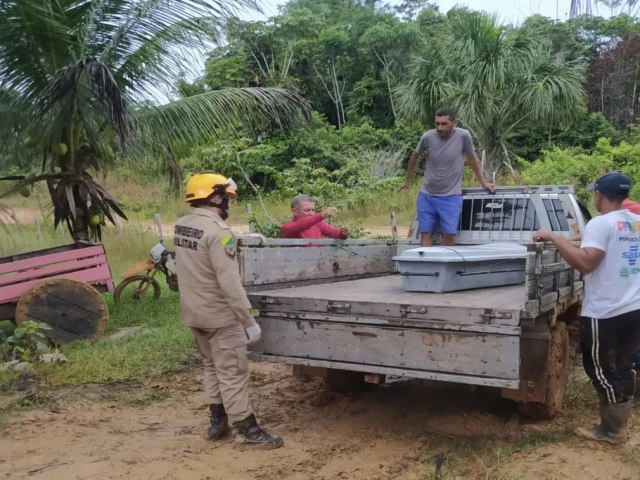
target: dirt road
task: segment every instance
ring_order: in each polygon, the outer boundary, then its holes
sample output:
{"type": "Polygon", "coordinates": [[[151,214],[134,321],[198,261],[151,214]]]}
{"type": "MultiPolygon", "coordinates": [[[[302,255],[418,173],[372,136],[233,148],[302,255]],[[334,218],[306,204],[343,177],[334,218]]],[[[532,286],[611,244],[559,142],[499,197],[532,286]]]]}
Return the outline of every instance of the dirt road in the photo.
{"type": "MultiPolygon", "coordinates": [[[[251,379],[253,404],[264,427],[286,439],[283,449],[267,451],[241,450],[234,446],[232,438],[212,443],[205,438],[207,408],[200,404],[201,369],[196,368],[148,385],[93,386],[51,393],[49,407],[18,414],[3,432],[0,441],[0,479],[100,479],[261,480],[404,479],[409,480],[446,479],[572,479],[591,480],[607,478],[635,480],[640,478],[640,421],[636,415],[629,444],[621,448],[586,444],[564,433],[563,426],[572,420],[564,417],[552,422],[531,422],[519,416],[513,405],[491,390],[476,390],[455,386],[440,386],[417,381],[396,381],[361,394],[341,395],[326,392],[318,379],[303,384],[293,379],[285,365],[253,364],[251,379]]],[[[586,418],[577,418],[581,424],[594,420],[595,410],[588,410],[586,418]]]]}

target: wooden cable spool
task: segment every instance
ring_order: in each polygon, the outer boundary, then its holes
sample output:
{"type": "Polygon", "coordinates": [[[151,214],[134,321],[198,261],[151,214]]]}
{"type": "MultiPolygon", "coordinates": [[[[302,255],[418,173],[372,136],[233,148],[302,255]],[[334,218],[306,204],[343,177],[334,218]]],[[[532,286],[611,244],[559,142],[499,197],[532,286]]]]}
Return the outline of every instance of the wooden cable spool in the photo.
{"type": "Polygon", "coordinates": [[[16,305],[15,318],[16,324],[20,325],[30,320],[48,325],[50,329],[43,332],[46,337],[57,344],[64,344],[83,339],[96,340],[102,333],[106,325],[108,317],[108,310],[103,297],[97,290],[87,283],[75,280],[62,278],[43,281],[33,286],[23,293],[16,305]]]}

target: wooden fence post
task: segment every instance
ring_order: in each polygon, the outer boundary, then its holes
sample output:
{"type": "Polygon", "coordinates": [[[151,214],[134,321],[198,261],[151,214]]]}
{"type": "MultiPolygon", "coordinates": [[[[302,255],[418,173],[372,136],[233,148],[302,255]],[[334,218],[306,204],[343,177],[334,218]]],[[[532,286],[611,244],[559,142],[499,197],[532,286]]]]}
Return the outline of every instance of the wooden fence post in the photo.
{"type": "Polygon", "coordinates": [[[398,240],[397,221],[397,217],[396,213],[392,210],[390,212],[391,230],[392,238],[395,242],[396,241],[398,240]]]}
{"type": "Polygon", "coordinates": [[[247,217],[249,226],[249,232],[251,233],[255,233],[253,229],[253,226],[250,220],[253,214],[253,210],[251,204],[249,203],[247,203],[245,208],[246,208],[247,217]]]}
{"type": "Polygon", "coordinates": [[[40,217],[36,216],[35,218],[36,230],[36,236],[38,244],[40,244],[42,236],[41,235],[41,222],[40,217]]]}

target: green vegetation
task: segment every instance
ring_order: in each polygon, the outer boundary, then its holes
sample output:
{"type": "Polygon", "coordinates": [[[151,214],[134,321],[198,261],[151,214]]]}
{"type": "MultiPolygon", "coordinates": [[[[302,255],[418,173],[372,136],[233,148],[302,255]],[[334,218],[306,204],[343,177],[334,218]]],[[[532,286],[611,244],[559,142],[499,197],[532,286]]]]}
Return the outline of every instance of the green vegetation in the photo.
{"type": "Polygon", "coordinates": [[[15,360],[29,362],[36,360],[39,354],[49,351],[46,342],[46,331],[47,327],[32,321],[28,321],[14,329],[3,339],[4,334],[0,332],[0,362],[15,360]]]}
{"type": "Polygon", "coordinates": [[[608,19],[584,15],[561,22],[535,15],[528,18],[518,27],[501,24],[492,16],[458,7],[442,13],[434,1],[406,1],[393,8],[376,2],[292,0],[274,17],[262,22],[231,21],[228,25],[228,45],[211,51],[203,76],[190,84],[181,81],[177,90],[184,97],[226,86],[249,85],[296,86],[318,113],[313,131],[295,131],[289,134],[249,136],[229,149],[230,141],[210,142],[179,163],[189,173],[205,166],[234,172],[233,177],[248,178],[260,189],[267,191],[278,189],[275,173],[290,168],[301,158],[309,159],[314,168],[340,169],[360,153],[352,151],[348,136],[358,140],[356,145],[380,151],[397,146],[403,165],[423,128],[430,126],[435,108],[448,104],[458,109],[463,127],[472,129],[479,152],[484,155],[486,170],[492,173],[503,165],[518,169],[517,157],[534,162],[544,150],[574,148],[592,151],[598,138],[609,138],[614,145],[623,139],[635,144],[634,133],[638,72],[631,67],[637,63],[638,21],[619,8],[619,16],[608,19]],[[245,165],[243,175],[237,175],[236,157],[245,165]],[[327,123],[337,130],[332,135],[327,129],[327,123]],[[375,141],[386,136],[386,146],[375,141]],[[375,138],[364,134],[367,127],[375,138]]]}
{"type": "Polygon", "coordinates": [[[298,121],[307,109],[307,102],[293,91],[270,88],[222,88],[160,106],[150,105],[147,100],[157,94],[159,82],[176,82],[184,71],[190,69],[193,49],[218,43],[222,39],[221,24],[239,9],[258,9],[253,0],[147,2],[127,0],[102,0],[87,2],[64,0],[45,5],[39,0],[10,0],[0,3],[0,17],[4,19],[0,40],[0,70],[3,81],[0,91],[2,114],[0,133],[2,148],[0,164],[10,172],[4,180],[11,182],[0,191],[0,198],[16,192],[27,198],[34,183],[46,184],[54,212],[55,224],[62,223],[76,240],[100,240],[106,219],[115,224],[115,217],[126,218],[116,199],[93,179],[95,175],[124,160],[150,156],[170,170],[180,145],[211,138],[222,128],[244,125],[254,128],[273,129],[285,127],[298,121]]]}
{"type": "MultiPolygon", "coordinates": [[[[494,17],[460,8],[442,13],[434,2],[408,1],[392,9],[373,2],[292,0],[274,17],[262,22],[228,22],[228,45],[210,51],[203,75],[192,83],[180,82],[177,89],[183,99],[220,88],[251,85],[272,86],[294,85],[316,110],[313,125],[285,132],[236,130],[192,148],[189,154],[178,158],[177,164],[185,177],[205,168],[230,174],[239,185],[243,199],[260,196],[269,208],[255,208],[253,222],[261,231],[277,233],[277,224],[288,215],[287,200],[298,192],[317,196],[320,204],[337,203],[347,215],[353,210],[368,223],[385,224],[389,204],[403,216],[411,217],[413,193],[398,197],[392,192],[422,131],[430,126],[435,109],[448,103],[460,112],[462,126],[471,129],[488,174],[497,173],[498,184],[541,183],[574,183],[585,201],[583,184],[608,168],[622,168],[640,181],[633,164],[613,160],[618,154],[632,156],[639,141],[633,105],[625,104],[623,99],[636,99],[633,86],[640,78],[628,65],[637,63],[636,43],[640,35],[637,19],[623,15],[607,19],[584,15],[561,22],[533,15],[517,27],[500,24],[494,17]],[[606,142],[617,153],[605,152],[606,142]],[[377,217],[370,222],[367,215],[373,212],[377,217]],[[604,83],[608,92],[599,90],[604,83]]],[[[161,163],[144,161],[140,166],[141,175],[156,178],[164,173],[161,163]]],[[[470,177],[466,185],[476,184],[470,177]]]]}
{"type": "Polygon", "coordinates": [[[406,118],[430,125],[436,109],[442,105],[453,105],[467,127],[475,134],[479,148],[486,156],[486,168],[492,177],[504,164],[511,168],[511,160],[514,156],[512,140],[514,132],[542,127],[550,129],[575,121],[583,113],[584,93],[582,87],[583,67],[581,62],[570,62],[551,51],[552,43],[543,30],[530,28],[508,29],[498,22],[497,17],[475,12],[457,11],[449,14],[443,32],[415,62],[406,84],[398,89],[398,107],[406,118]]]}
{"type": "MultiPolygon", "coordinates": [[[[191,174],[204,169],[218,170],[238,182],[242,200],[254,204],[254,224],[269,231],[288,214],[287,201],[301,191],[316,196],[319,204],[338,204],[346,221],[375,212],[373,223],[385,224],[388,210],[412,209],[413,198],[393,194],[402,170],[422,131],[430,126],[435,108],[448,104],[459,110],[462,126],[471,129],[488,175],[498,174],[498,183],[584,183],[588,174],[619,166],[621,161],[598,162],[608,145],[622,155],[636,155],[637,94],[640,28],[630,3],[618,2],[612,19],[577,14],[564,22],[533,15],[517,26],[500,23],[495,17],[463,8],[442,12],[434,1],[408,0],[392,7],[376,1],[336,0],[291,0],[273,17],[263,21],[245,21],[229,16],[233,6],[254,7],[253,1],[186,3],[179,16],[165,15],[163,3],[139,10],[135,0],[103,0],[74,11],[71,0],[59,2],[50,11],[31,0],[18,12],[16,2],[4,2],[2,13],[13,20],[6,26],[0,64],[10,80],[0,91],[0,104],[6,106],[0,133],[0,175],[7,174],[0,196],[17,191],[28,204],[36,194],[50,196],[45,180],[52,186],[56,222],[67,221],[78,235],[101,235],[116,205],[133,218],[150,218],[149,212],[161,211],[169,220],[178,216],[183,205],[172,201],[191,174]],[[180,55],[200,40],[209,46],[203,74],[191,82],[179,78],[188,60],[180,55]],[[162,83],[177,96],[161,108],[148,100],[162,83]],[[108,2],[112,21],[87,28],[108,2]],[[137,20],[121,36],[112,26],[128,15],[137,20]],[[302,124],[296,112],[307,112],[305,98],[314,108],[312,124],[302,124]],[[598,165],[595,169],[584,167],[576,158],[598,165]],[[96,72],[110,73],[104,86],[96,72]],[[24,51],[34,52],[28,62],[18,54],[24,51]],[[70,199],[82,213],[73,217],[70,199]],[[96,103],[89,99],[88,90],[98,92],[96,103]],[[33,36],[13,34],[17,31],[36,32],[33,36]]],[[[623,167],[637,179],[638,172],[627,162],[623,167]]]]}
{"type": "MultiPolygon", "coordinates": [[[[70,362],[63,365],[35,365],[34,374],[45,384],[51,386],[138,380],[155,377],[185,367],[194,357],[195,350],[190,332],[180,322],[178,294],[164,285],[159,301],[142,303],[135,305],[115,307],[110,294],[106,296],[110,315],[106,330],[100,339],[94,343],[84,341],[61,347],[57,350],[66,356],[70,362]],[[124,327],[141,327],[140,331],[120,339],[110,340],[110,335],[124,327]]],[[[112,229],[106,230],[104,242],[114,280],[118,282],[122,273],[134,263],[147,258],[149,249],[157,242],[157,235],[150,224],[149,231],[141,226],[123,227],[119,233],[112,229]]],[[[0,248],[0,256],[27,250],[25,243],[31,248],[38,248],[61,243],[61,235],[49,224],[42,227],[40,243],[34,244],[36,226],[10,227],[4,234],[12,243],[3,242],[0,248]]],[[[5,385],[16,378],[15,374],[3,372],[0,383],[5,385]]],[[[10,323],[2,322],[4,335],[17,335],[10,323]]]]}
{"type": "Polygon", "coordinates": [[[157,377],[182,368],[192,363],[195,353],[195,348],[190,331],[183,326],[180,319],[177,293],[171,292],[168,288],[164,288],[158,301],[150,301],[130,306],[115,308],[109,296],[110,317],[107,329],[101,338],[94,343],[83,341],[60,349],[69,358],[69,363],[62,366],[39,365],[37,372],[45,378],[48,385],[52,386],[138,380],[157,377]],[[109,339],[110,335],[125,326],[140,326],[141,330],[123,338],[115,340],[109,339]]]}
{"type": "Polygon", "coordinates": [[[636,199],[640,199],[640,143],[631,144],[623,142],[614,147],[608,139],[603,138],[598,141],[593,151],[589,152],[576,148],[564,149],[555,148],[548,151],[544,151],[542,157],[539,161],[528,163],[523,163],[521,172],[524,184],[572,184],[576,186],[576,191],[583,201],[588,202],[589,194],[585,189],[586,184],[591,182],[600,175],[611,170],[620,170],[626,173],[636,181],[630,196],[636,199]]]}

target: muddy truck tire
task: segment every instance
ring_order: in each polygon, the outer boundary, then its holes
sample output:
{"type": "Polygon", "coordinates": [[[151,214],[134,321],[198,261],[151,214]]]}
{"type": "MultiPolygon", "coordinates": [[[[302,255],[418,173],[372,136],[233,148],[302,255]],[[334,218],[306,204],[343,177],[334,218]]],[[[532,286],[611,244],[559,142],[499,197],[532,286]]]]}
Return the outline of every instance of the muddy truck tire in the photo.
{"type": "MultiPolygon", "coordinates": [[[[544,369],[536,382],[543,386],[543,390],[539,395],[540,400],[527,402],[518,401],[518,409],[520,413],[528,417],[545,420],[551,419],[562,412],[562,406],[569,376],[569,353],[570,349],[569,336],[569,331],[565,322],[559,322],[549,331],[549,342],[544,369]]],[[[503,391],[503,397],[510,398],[503,391]]]]}

